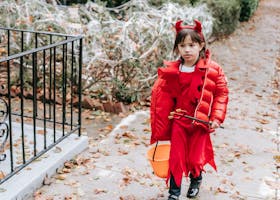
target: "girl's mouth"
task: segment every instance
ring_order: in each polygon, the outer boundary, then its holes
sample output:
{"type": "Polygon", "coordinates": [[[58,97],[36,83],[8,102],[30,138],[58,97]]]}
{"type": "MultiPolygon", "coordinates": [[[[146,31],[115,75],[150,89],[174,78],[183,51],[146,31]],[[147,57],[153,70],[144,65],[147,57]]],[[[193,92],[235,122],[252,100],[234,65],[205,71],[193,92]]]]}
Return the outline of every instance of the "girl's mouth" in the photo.
{"type": "Polygon", "coordinates": [[[190,54],[187,54],[183,55],[183,57],[190,58],[192,56],[190,54]]]}

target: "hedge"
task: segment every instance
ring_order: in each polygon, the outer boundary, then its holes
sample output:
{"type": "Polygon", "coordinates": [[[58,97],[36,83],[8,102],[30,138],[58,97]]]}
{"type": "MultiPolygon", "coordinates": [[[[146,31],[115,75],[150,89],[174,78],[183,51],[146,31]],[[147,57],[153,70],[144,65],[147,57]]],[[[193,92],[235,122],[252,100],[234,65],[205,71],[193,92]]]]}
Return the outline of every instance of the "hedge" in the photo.
{"type": "Polygon", "coordinates": [[[201,0],[200,3],[206,3],[208,7],[211,11],[214,19],[213,34],[217,36],[222,35],[228,35],[235,31],[239,21],[240,11],[241,9],[239,0],[230,0],[232,1],[224,0],[201,0]]]}
{"type": "Polygon", "coordinates": [[[252,15],[253,15],[256,10],[258,6],[259,0],[240,0],[241,10],[239,21],[243,22],[244,21],[248,21],[252,15]]]}
{"type": "Polygon", "coordinates": [[[171,2],[169,1],[183,5],[189,4],[190,5],[196,6],[199,4],[206,3],[209,9],[210,9],[215,20],[213,30],[213,35],[217,36],[224,35],[228,35],[232,33],[236,28],[240,20],[241,21],[248,21],[255,11],[257,9],[259,0],[203,0],[148,0],[149,3],[154,6],[162,6],[163,3],[171,2]]]}
{"type": "MultiPolygon", "coordinates": [[[[259,0],[201,0],[148,0],[150,5],[160,7],[165,3],[170,2],[177,3],[181,5],[186,5],[195,6],[199,4],[206,3],[210,10],[211,10],[212,14],[215,19],[213,30],[213,35],[219,36],[220,35],[228,35],[232,33],[236,28],[239,22],[248,21],[253,14],[256,10],[258,6],[259,0]]],[[[116,7],[122,5],[130,0],[99,0],[99,2],[103,2],[107,7],[116,7]]],[[[63,4],[81,3],[85,3],[89,0],[61,0],[60,2],[63,4]]],[[[92,2],[97,2],[96,0],[92,2]]]]}
{"type": "Polygon", "coordinates": [[[210,9],[215,20],[213,30],[213,35],[228,35],[232,33],[236,28],[239,22],[248,21],[257,9],[259,0],[230,0],[232,1],[224,0],[201,0],[197,3],[206,3],[209,8],[210,9]]]}

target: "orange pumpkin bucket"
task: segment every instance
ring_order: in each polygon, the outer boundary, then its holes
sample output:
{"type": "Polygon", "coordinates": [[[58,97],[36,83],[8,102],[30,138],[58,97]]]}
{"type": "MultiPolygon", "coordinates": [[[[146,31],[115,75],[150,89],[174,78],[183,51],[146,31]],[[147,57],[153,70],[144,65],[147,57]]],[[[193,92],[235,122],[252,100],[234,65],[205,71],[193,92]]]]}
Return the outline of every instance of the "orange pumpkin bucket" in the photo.
{"type": "Polygon", "coordinates": [[[156,146],[151,147],[148,151],[147,154],[148,160],[149,160],[152,167],[155,175],[161,178],[166,178],[168,174],[169,164],[169,160],[170,144],[158,144],[157,142],[156,146]]]}

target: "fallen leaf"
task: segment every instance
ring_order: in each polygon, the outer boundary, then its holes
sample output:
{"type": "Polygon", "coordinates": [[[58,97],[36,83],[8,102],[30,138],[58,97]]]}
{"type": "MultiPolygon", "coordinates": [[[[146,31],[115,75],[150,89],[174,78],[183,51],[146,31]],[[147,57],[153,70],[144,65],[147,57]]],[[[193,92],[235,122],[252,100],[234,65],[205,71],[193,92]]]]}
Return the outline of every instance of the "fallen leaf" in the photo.
{"type": "Polygon", "coordinates": [[[136,197],[133,195],[129,195],[127,196],[122,196],[121,195],[120,200],[136,200],[136,197]]]}
{"type": "Polygon", "coordinates": [[[56,146],[54,150],[54,153],[60,153],[62,150],[62,148],[61,148],[57,146],[56,146]]]}
{"type": "Polygon", "coordinates": [[[261,127],[256,127],[256,131],[261,133],[262,132],[265,130],[261,127]]]}
{"type": "Polygon", "coordinates": [[[63,168],[62,171],[64,173],[70,173],[71,171],[71,169],[67,168],[63,168]]]}
{"type": "Polygon", "coordinates": [[[39,134],[44,135],[45,133],[46,132],[42,129],[43,130],[37,130],[37,134],[39,134]]]}
{"type": "Polygon", "coordinates": [[[125,177],[123,177],[122,182],[123,180],[123,184],[121,184],[126,186],[130,184],[132,180],[131,177],[127,176],[125,177]]]}
{"type": "Polygon", "coordinates": [[[151,129],[149,128],[144,128],[143,131],[146,132],[150,133],[151,131],[151,129]]]}
{"type": "Polygon", "coordinates": [[[86,175],[90,174],[90,170],[85,170],[80,173],[82,175],[86,175]]]}
{"type": "Polygon", "coordinates": [[[77,198],[76,197],[71,195],[72,196],[66,196],[65,195],[64,200],[76,200],[77,198]]]}
{"type": "Polygon", "coordinates": [[[228,193],[224,188],[218,187],[215,192],[215,194],[220,193],[228,193]]]}
{"type": "Polygon", "coordinates": [[[86,158],[79,156],[75,159],[75,164],[79,165],[77,166],[84,165],[89,162],[90,162],[90,159],[88,158],[86,158]]]}
{"type": "Polygon", "coordinates": [[[42,195],[42,191],[40,190],[38,190],[34,192],[33,197],[35,197],[36,200],[36,197],[40,196],[39,197],[42,195]]]}
{"type": "Polygon", "coordinates": [[[101,154],[97,152],[92,152],[93,156],[92,154],[92,158],[96,158],[94,159],[99,158],[101,157],[101,154]]]}
{"type": "Polygon", "coordinates": [[[127,129],[129,127],[127,125],[124,125],[120,126],[120,129],[127,129]]]}
{"type": "Polygon", "coordinates": [[[73,162],[67,161],[64,163],[64,167],[69,168],[67,169],[71,169],[75,166],[73,162]]]}
{"type": "Polygon", "coordinates": [[[225,174],[228,176],[232,176],[233,175],[233,171],[230,171],[225,174]]]}
{"type": "Polygon", "coordinates": [[[274,160],[278,163],[280,163],[280,155],[277,155],[273,156],[274,160]]]}
{"type": "Polygon", "coordinates": [[[94,189],[94,194],[96,194],[107,193],[107,190],[103,189],[94,189]]]}
{"type": "Polygon", "coordinates": [[[132,133],[133,132],[127,131],[123,133],[122,136],[125,137],[126,137],[130,139],[135,139],[139,138],[132,133]]]}
{"type": "Polygon", "coordinates": [[[258,122],[262,124],[269,124],[270,123],[269,120],[263,119],[257,119],[258,122]]]}
{"type": "Polygon", "coordinates": [[[0,179],[6,178],[5,177],[5,175],[3,171],[0,171],[0,179]]]}
{"type": "Polygon", "coordinates": [[[55,176],[55,179],[60,180],[65,180],[66,179],[66,175],[64,174],[59,174],[55,176]]]}
{"type": "Polygon", "coordinates": [[[280,190],[280,182],[277,180],[273,181],[267,180],[265,180],[266,185],[268,185],[271,189],[276,190],[280,190]]]}
{"type": "Polygon", "coordinates": [[[133,144],[134,145],[136,146],[142,144],[140,142],[136,141],[134,141],[133,144]]]}
{"type": "Polygon", "coordinates": [[[121,149],[118,149],[118,152],[122,155],[126,155],[130,152],[129,151],[121,149]]]}

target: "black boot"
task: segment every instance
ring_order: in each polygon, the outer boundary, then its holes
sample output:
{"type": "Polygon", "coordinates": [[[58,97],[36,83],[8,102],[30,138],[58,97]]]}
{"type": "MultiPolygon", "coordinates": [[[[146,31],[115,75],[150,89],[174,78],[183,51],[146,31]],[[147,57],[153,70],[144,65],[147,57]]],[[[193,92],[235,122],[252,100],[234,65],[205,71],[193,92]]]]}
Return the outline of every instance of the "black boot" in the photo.
{"type": "Polygon", "coordinates": [[[179,200],[179,197],[174,195],[169,195],[168,200],[179,200]]]}
{"type": "Polygon", "coordinates": [[[199,192],[199,188],[201,184],[202,180],[202,176],[200,172],[200,175],[197,177],[195,179],[191,173],[190,176],[191,182],[187,193],[187,197],[189,198],[193,198],[197,197],[197,196],[199,192]]]}
{"type": "Polygon", "coordinates": [[[170,183],[169,194],[170,194],[168,198],[168,200],[178,200],[181,192],[181,188],[179,185],[179,187],[177,186],[174,178],[172,174],[171,173],[170,179],[170,183]]]}

